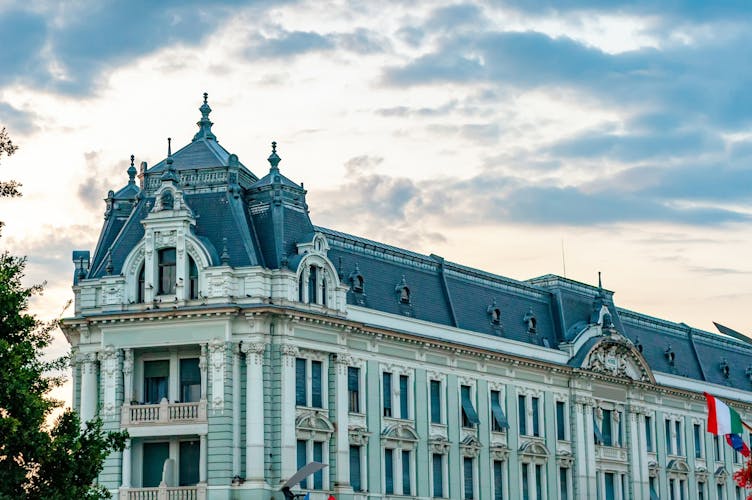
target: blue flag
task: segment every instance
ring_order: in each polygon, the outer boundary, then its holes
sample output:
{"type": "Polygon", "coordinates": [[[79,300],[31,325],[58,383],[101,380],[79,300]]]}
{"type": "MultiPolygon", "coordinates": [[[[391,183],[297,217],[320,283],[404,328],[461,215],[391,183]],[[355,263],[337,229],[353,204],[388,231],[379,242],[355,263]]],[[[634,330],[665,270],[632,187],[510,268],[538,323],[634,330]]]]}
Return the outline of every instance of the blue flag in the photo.
{"type": "Polygon", "coordinates": [[[726,440],[729,445],[738,452],[739,452],[745,457],[750,457],[750,449],[739,434],[726,434],[726,440]]]}

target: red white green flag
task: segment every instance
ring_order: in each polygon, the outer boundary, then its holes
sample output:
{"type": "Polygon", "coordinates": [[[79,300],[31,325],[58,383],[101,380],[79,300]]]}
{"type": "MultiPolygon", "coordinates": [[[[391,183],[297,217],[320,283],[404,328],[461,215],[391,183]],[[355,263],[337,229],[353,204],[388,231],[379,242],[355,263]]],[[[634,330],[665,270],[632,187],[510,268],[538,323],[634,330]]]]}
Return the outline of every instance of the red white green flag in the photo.
{"type": "Polygon", "coordinates": [[[739,414],[719,399],[707,393],[704,393],[707,401],[708,411],[708,417],[707,432],[717,435],[736,434],[741,434],[743,430],[743,423],[739,414]]]}

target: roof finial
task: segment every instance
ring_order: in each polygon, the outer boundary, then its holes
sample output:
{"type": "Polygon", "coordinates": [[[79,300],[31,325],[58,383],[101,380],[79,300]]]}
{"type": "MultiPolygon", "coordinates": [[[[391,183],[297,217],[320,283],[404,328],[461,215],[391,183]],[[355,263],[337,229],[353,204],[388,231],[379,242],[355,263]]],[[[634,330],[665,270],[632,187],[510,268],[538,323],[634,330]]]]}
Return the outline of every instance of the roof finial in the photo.
{"type": "Polygon", "coordinates": [[[211,128],[213,124],[209,118],[209,115],[212,111],[208,103],[208,92],[203,92],[203,103],[198,110],[201,112],[201,118],[197,123],[199,130],[194,136],[193,141],[200,139],[211,139],[216,140],[216,136],[212,133],[211,128]]]}
{"type": "Polygon", "coordinates": [[[171,138],[168,137],[168,155],[165,161],[166,169],[162,175],[160,179],[163,181],[168,181],[179,182],[179,178],[174,167],[171,149],[171,138]]]}
{"type": "Polygon", "coordinates": [[[272,152],[268,159],[271,166],[271,170],[278,171],[278,165],[281,159],[277,154],[276,150],[277,142],[272,140],[272,152]]]}
{"type": "Polygon", "coordinates": [[[228,252],[227,243],[227,238],[225,237],[222,239],[223,243],[223,248],[221,256],[220,255],[221,264],[225,266],[229,264],[230,256],[228,252]]]}
{"type": "Polygon", "coordinates": [[[129,184],[135,184],[135,177],[137,173],[134,163],[135,158],[133,154],[131,155],[130,156],[130,165],[127,171],[129,178],[129,184]]]}
{"type": "Polygon", "coordinates": [[[602,272],[598,271],[598,285],[599,289],[602,289],[601,273],[602,272]]]}

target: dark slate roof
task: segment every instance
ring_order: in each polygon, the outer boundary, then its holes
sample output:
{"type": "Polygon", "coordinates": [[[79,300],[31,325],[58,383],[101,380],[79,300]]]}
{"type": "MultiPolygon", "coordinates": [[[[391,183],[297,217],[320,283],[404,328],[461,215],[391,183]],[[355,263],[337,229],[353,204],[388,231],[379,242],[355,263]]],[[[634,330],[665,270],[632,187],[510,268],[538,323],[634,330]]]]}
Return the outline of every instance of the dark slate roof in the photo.
{"type": "Polygon", "coordinates": [[[248,189],[256,189],[267,186],[270,186],[277,183],[285,186],[300,189],[300,185],[294,182],[282,174],[278,170],[274,172],[270,172],[266,175],[251,185],[248,189]]]}
{"type": "MultiPolygon", "coordinates": [[[[230,153],[215,141],[210,139],[198,139],[188,144],[173,154],[173,165],[176,170],[228,166],[230,153]]],[[[166,158],[153,166],[147,171],[150,173],[162,172],[166,167],[166,158]]]]}
{"type": "Polygon", "coordinates": [[[389,313],[414,317],[421,320],[540,345],[557,346],[557,330],[552,309],[552,296],[548,291],[520,282],[445,261],[438,256],[428,256],[318,226],[316,229],[326,235],[330,243],[329,257],[337,267],[343,280],[347,279],[357,266],[364,279],[364,298],[352,292],[348,294],[348,302],[389,313]],[[410,291],[411,304],[407,306],[400,303],[397,289],[403,278],[410,291]],[[531,335],[523,318],[531,308],[537,321],[537,332],[531,335]],[[502,315],[500,327],[493,324],[488,309],[495,302],[502,315]]]}
{"type": "Polygon", "coordinates": [[[153,205],[153,198],[142,198],[136,205],[128,218],[120,227],[116,233],[111,232],[105,240],[104,230],[90,267],[89,278],[98,278],[104,276],[108,251],[112,250],[113,274],[121,274],[122,266],[127,256],[143,237],[144,231],[141,221],[147,214],[149,204],[153,205]]]}

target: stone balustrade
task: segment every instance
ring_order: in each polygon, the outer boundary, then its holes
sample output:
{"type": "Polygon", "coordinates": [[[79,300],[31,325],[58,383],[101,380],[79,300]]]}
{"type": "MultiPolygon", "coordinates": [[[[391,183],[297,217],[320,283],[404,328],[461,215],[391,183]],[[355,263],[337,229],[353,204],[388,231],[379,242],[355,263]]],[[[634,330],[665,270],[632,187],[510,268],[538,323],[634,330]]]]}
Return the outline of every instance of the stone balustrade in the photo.
{"type": "Polygon", "coordinates": [[[207,422],[207,416],[206,401],[202,400],[197,402],[177,403],[169,403],[165,398],[158,404],[150,404],[138,405],[124,404],[122,408],[121,419],[122,426],[127,426],[149,424],[165,424],[188,423],[207,422]]]}

